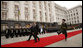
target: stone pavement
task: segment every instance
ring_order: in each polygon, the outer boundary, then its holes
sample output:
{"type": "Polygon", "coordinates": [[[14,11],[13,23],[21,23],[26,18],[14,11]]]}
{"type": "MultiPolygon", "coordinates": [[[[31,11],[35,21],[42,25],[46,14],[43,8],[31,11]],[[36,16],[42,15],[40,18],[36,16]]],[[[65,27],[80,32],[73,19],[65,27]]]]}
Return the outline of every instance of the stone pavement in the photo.
{"type": "MultiPolygon", "coordinates": [[[[2,36],[1,39],[1,45],[12,43],[23,41],[25,41],[30,37],[28,36],[18,37],[10,38],[6,39],[5,36],[2,36]]],[[[55,32],[51,33],[42,34],[38,35],[40,38],[45,37],[56,35],[58,34],[55,32]]],[[[69,30],[66,32],[71,32],[74,31],[79,30],[81,29],[76,29],[74,30],[69,30]]],[[[30,39],[35,39],[33,37],[30,39]]],[[[81,38],[80,41],[82,40],[81,38]]],[[[70,40],[69,38],[68,40],[70,40]]],[[[59,42],[61,42],[60,40],[59,42]]],[[[80,36],[80,35],[79,34],[79,36],[80,36]]],[[[81,37],[82,37],[82,36],[81,35],[81,37]]],[[[76,37],[76,39],[77,39],[77,38],[76,37]]],[[[63,40],[62,41],[63,43],[63,40]]],[[[52,46],[53,46],[53,45],[52,44],[52,46]]]]}
{"type": "Polygon", "coordinates": [[[67,41],[63,40],[60,41],[49,45],[45,47],[82,47],[82,33],[77,35],[76,35],[67,39],[67,41]]]}

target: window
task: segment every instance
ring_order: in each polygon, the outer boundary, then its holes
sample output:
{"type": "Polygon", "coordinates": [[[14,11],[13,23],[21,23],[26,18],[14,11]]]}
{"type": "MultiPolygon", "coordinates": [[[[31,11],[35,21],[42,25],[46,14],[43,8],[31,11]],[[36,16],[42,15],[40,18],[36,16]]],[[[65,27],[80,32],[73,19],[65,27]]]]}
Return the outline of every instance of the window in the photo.
{"type": "Polygon", "coordinates": [[[1,2],[1,5],[2,9],[7,9],[7,2],[1,2]]]}
{"type": "Polygon", "coordinates": [[[78,15],[78,11],[76,14],[78,15]]]}
{"type": "Polygon", "coordinates": [[[75,12],[74,15],[75,17],[75,12]]]}
{"type": "Polygon", "coordinates": [[[77,9],[76,10],[77,12],[77,9]]]}
{"type": "Polygon", "coordinates": [[[1,18],[2,20],[6,20],[7,16],[7,12],[6,11],[2,11],[4,12],[1,12],[1,18]]]}
{"type": "Polygon", "coordinates": [[[71,15],[72,17],[72,14],[71,15]]]}
{"type": "Polygon", "coordinates": [[[77,20],[78,22],[79,24],[79,20],[77,20]]]}
{"type": "Polygon", "coordinates": [[[6,20],[7,16],[7,2],[3,2],[2,0],[1,5],[1,20],[6,20]]]}
{"type": "Polygon", "coordinates": [[[78,19],[79,19],[78,15],[77,18],[78,19]]]}
{"type": "Polygon", "coordinates": [[[76,25],[76,20],[75,23],[76,25]]]}

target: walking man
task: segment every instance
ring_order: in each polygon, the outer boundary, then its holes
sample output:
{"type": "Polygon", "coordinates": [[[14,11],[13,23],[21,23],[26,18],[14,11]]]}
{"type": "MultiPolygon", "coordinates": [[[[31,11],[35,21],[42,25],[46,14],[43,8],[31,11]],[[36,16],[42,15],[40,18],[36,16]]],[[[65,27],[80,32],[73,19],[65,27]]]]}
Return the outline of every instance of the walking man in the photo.
{"type": "Polygon", "coordinates": [[[66,29],[67,31],[67,26],[65,22],[67,20],[63,19],[62,18],[62,22],[61,27],[59,32],[57,32],[59,36],[60,33],[63,33],[65,36],[65,42],[67,39],[67,33],[66,29]]]}
{"type": "Polygon", "coordinates": [[[33,36],[36,43],[38,38],[39,42],[40,40],[38,36],[37,37],[38,33],[39,29],[38,31],[38,24],[37,26],[36,22],[34,22],[31,27],[30,29],[31,31],[28,41],[32,38],[30,37],[33,36]]]}

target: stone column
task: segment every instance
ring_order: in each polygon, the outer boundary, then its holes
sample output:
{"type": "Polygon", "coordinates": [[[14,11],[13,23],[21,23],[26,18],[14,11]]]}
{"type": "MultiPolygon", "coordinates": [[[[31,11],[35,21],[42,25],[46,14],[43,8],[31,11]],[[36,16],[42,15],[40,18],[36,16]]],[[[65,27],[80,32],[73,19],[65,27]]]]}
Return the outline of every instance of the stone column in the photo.
{"type": "Polygon", "coordinates": [[[8,11],[7,20],[15,20],[14,9],[14,1],[9,1],[8,4],[8,11]]]}
{"type": "Polygon", "coordinates": [[[36,1],[36,5],[35,3],[36,7],[35,9],[36,11],[36,21],[40,21],[40,17],[39,8],[39,1],[36,1]]]}
{"type": "Polygon", "coordinates": [[[52,0],[50,3],[51,12],[51,16],[52,22],[55,22],[56,20],[55,12],[54,3],[52,0]]]}
{"type": "Polygon", "coordinates": [[[33,11],[32,4],[33,6],[32,1],[27,2],[30,3],[28,5],[28,9],[29,17],[29,21],[33,21],[33,11]]]}
{"type": "Polygon", "coordinates": [[[50,22],[52,22],[52,18],[51,20],[52,16],[52,8],[51,1],[49,1],[49,10],[50,22]]]}
{"type": "Polygon", "coordinates": [[[45,22],[45,12],[44,5],[44,1],[41,2],[41,8],[42,6],[41,11],[41,15],[42,13],[41,17],[42,15],[42,22],[45,22]]]}
{"type": "Polygon", "coordinates": [[[25,15],[24,12],[25,14],[24,10],[25,12],[24,5],[24,1],[20,1],[19,8],[20,11],[19,20],[24,21],[25,19],[25,15]]]}
{"type": "Polygon", "coordinates": [[[48,1],[46,1],[46,10],[47,18],[47,22],[50,22],[49,11],[48,1]]]}

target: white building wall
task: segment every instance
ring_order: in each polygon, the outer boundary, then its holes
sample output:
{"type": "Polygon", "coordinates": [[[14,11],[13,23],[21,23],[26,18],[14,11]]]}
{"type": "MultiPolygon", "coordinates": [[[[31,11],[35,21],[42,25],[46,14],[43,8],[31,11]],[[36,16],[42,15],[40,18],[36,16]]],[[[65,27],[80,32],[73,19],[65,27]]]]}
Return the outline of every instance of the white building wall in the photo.
{"type": "Polygon", "coordinates": [[[52,2],[53,6],[53,19],[54,17],[53,22],[56,22],[55,10],[55,4],[56,3],[52,2]]]}
{"type": "MultiPolygon", "coordinates": [[[[74,25],[75,24],[79,23],[77,21],[77,16],[79,16],[79,20],[81,24],[82,22],[82,7],[80,6],[74,8],[69,10],[64,10],[67,9],[56,4],[52,1],[41,1],[41,10],[40,8],[40,6],[39,3],[40,5],[39,1],[35,1],[35,8],[36,12],[35,11],[36,19],[37,20],[34,20],[33,15],[33,6],[34,4],[32,2],[34,1],[28,1],[28,6],[27,4],[28,12],[28,16],[29,16],[27,21],[36,21],[41,22],[40,19],[40,15],[41,17],[42,15],[42,22],[48,22],[52,23],[50,22],[58,22],[60,24],[62,21],[62,19],[66,19],[66,22],[70,24],[71,23],[72,25],[72,20],[74,25]],[[75,16],[73,14],[75,13],[76,14],[78,12],[79,15],[75,15],[75,16]],[[40,14],[40,10],[41,11],[41,16],[40,14]],[[78,11],[74,11],[77,9],[78,11]],[[45,17],[45,13],[46,11],[46,15],[45,17]],[[74,16],[76,18],[75,20],[74,18],[74,16]],[[45,2],[46,4],[47,5],[44,4],[45,2]],[[51,6],[48,5],[49,3],[50,5],[51,6]],[[71,10],[72,12],[73,13],[70,12],[71,10]],[[46,5],[46,10],[45,8],[46,5]],[[65,13],[68,12],[70,13],[65,13]],[[49,9],[50,7],[50,11],[49,9]],[[46,19],[47,17],[47,21],[46,19]],[[71,19],[73,18],[73,20],[71,19]],[[55,6],[56,6],[56,7],[55,8],[55,6]],[[50,16],[50,14],[51,14],[51,15],[50,16]],[[72,16],[71,15],[72,13],[72,16]],[[69,17],[69,15],[70,15],[70,16],[69,17]],[[58,20],[58,18],[59,18],[59,19],[58,20]],[[67,19],[68,19],[68,20],[67,21],[67,19]],[[69,21],[69,19],[70,19],[70,20],[69,21]],[[50,21],[50,20],[51,20],[52,21],[50,21]],[[75,22],[76,20],[76,23],[75,22]]],[[[8,7],[7,5],[8,9],[7,20],[15,20],[15,11],[14,13],[15,9],[15,6],[14,5],[18,3],[14,3],[17,1],[8,1],[8,7]]],[[[19,1],[18,5],[20,9],[19,8],[20,12],[19,21],[23,21],[21,20],[26,21],[25,16],[25,2],[27,1],[19,1]]]]}
{"type": "Polygon", "coordinates": [[[33,10],[32,5],[33,7],[32,1],[27,2],[29,3],[28,8],[29,17],[29,21],[33,21],[33,10]]]}
{"type": "Polygon", "coordinates": [[[36,21],[40,22],[38,21],[40,21],[40,17],[39,8],[39,1],[36,1],[36,9],[35,7],[36,13],[36,21]]]}
{"type": "Polygon", "coordinates": [[[78,9],[79,19],[79,23],[82,23],[82,7],[79,7],[78,9]]]}
{"type": "Polygon", "coordinates": [[[15,18],[14,15],[15,17],[14,12],[14,1],[9,1],[8,4],[8,13],[7,20],[15,20],[15,18]]]}
{"type": "Polygon", "coordinates": [[[24,21],[25,21],[25,13],[24,15],[25,11],[24,4],[25,2],[24,1],[20,1],[19,10],[20,8],[20,13],[19,20],[24,21]]]}
{"type": "Polygon", "coordinates": [[[42,9],[41,7],[41,13],[42,15],[41,14],[42,18],[42,22],[45,22],[45,13],[44,2],[42,1],[41,5],[42,9]]]}
{"type": "Polygon", "coordinates": [[[51,22],[55,22],[56,21],[55,14],[54,2],[52,0],[50,3],[50,9],[51,13],[50,11],[51,15],[51,22]]]}
{"type": "Polygon", "coordinates": [[[60,26],[62,22],[62,19],[66,19],[67,17],[66,12],[66,8],[62,7],[58,6],[60,5],[55,4],[54,9],[55,7],[55,18],[57,19],[54,19],[56,23],[57,22],[60,26]]]}
{"type": "Polygon", "coordinates": [[[46,10],[47,18],[47,22],[50,22],[49,12],[49,8],[48,1],[46,1],[46,10]]]}
{"type": "Polygon", "coordinates": [[[52,19],[50,19],[52,23],[54,19],[53,14],[53,5],[51,0],[50,2],[50,15],[51,13],[50,17],[52,19]]]}
{"type": "Polygon", "coordinates": [[[77,6],[67,11],[70,12],[68,14],[68,18],[66,18],[71,20],[66,21],[70,23],[68,24],[72,23],[70,24],[77,24],[82,23],[82,7],[81,6],[77,6]],[[76,12],[77,13],[79,14],[77,16],[76,12]],[[74,19],[75,16],[76,19],[74,19]],[[77,18],[78,16],[79,18],[80,19],[77,18]],[[72,13],[72,17],[71,15],[72,13]],[[79,23],[78,21],[79,19],[79,23]],[[76,10],[77,8],[77,11],[76,10]],[[74,14],[75,14],[75,15],[74,16],[74,14]],[[70,15],[70,16],[69,17],[69,15],[70,15]],[[72,20],[72,18],[73,18],[73,19],[72,20]],[[76,20],[76,23],[75,22],[76,20]]]}

